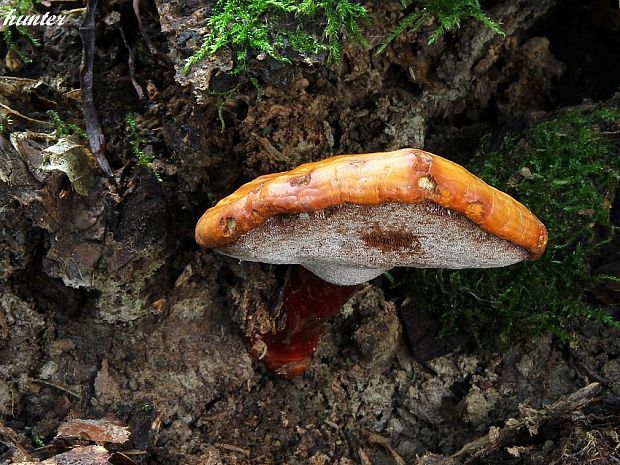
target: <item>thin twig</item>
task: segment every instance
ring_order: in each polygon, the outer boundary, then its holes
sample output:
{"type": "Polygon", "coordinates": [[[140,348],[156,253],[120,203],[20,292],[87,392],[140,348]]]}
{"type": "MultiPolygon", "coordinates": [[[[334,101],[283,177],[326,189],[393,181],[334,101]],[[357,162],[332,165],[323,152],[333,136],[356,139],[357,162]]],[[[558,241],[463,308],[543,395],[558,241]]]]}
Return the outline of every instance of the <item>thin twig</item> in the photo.
{"type": "Polygon", "coordinates": [[[122,39],[128,52],[128,60],[129,76],[132,84],[140,100],[144,100],[144,92],[142,88],[136,79],[135,74],[135,68],[134,49],[129,43],[126,38],[126,36],[122,27],[119,28],[121,35],[122,39]]]}
{"type": "Polygon", "coordinates": [[[97,0],[88,0],[85,17],[80,27],[80,33],[83,43],[83,49],[82,60],[80,68],[80,78],[82,101],[82,109],[91,150],[102,170],[111,178],[113,177],[111,168],[105,156],[105,141],[96,111],[93,94],[93,69],[95,49],[95,13],[97,4],[97,0]]]}
{"type": "Polygon", "coordinates": [[[157,51],[152,42],[149,36],[144,29],[141,17],[139,4],[141,0],[133,0],[133,9],[138,22],[139,29],[143,37],[149,51],[152,55],[156,55],[157,51]]]}
{"type": "Polygon", "coordinates": [[[49,127],[53,127],[53,124],[48,121],[37,120],[24,115],[17,111],[4,104],[0,103],[0,108],[4,109],[9,113],[22,119],[25,121],[30,122],[35,124],[49,127]]]}
{"type": "Polygon", "coordinates": [[[240,453],[244,455],[249,456],[252,454],[249,450],[238,447],[233,445],[222,443],[216,443],[215,446],[217,447],[228,451],[240,453]]]}
{"type": "Polygon", "coordinates": [[[40,379],[32,378],[30,378],[30,381],[37,384],[41,384],[47,386],[55,388],[68,394],[76,398],[81,401],[82,400],[82,396],[71,390],[61,385],[51,382],[40,379]]]}

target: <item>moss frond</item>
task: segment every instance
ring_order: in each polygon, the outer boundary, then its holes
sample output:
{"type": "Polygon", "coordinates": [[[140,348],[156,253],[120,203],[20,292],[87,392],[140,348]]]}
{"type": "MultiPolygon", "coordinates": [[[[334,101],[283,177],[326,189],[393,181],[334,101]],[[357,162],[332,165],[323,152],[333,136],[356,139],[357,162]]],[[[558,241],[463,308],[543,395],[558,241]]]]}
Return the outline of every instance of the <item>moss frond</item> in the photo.
{"type": "MultiPolygon", "coordinates": [[[[429,37],[428,43],[433,44],[445,33],[456,28],[460,28],[462,21],[471,18],[481,22],[488,28],[497,34],[504,35],[498,23],[489,17],[483,10],[478,0],[421,0],[416,2],[417,10],[403,18],[396,28],[379,48],[377,54],[381,53],[393,42],[396,37],[405,31],[418,31],[424,24],[432,22],[437,25],[429,37]]],[[[409,1],[402,5],[407,8],[413,2],[409,1]]]]}
{"type": "MultiPolygon", "coordinates": [[[[140,165],[148,167],[155,159],[154,155],[145,153],[144,148],[146,141],[142,136],[136,119],[137,114],[133,113],[126,114],[125,120],[130,148],[137,161],[140,165]]],[[[152,170],[157,180],[162,182],[161,174],[153,170],[152,170]]]]}
{"type": "Polygon", "coordinates": [[[59,113],[50,109],[47,113],[51,123],[55,126],[55,136],[58,138],[68,135],[75,134],[85,139],[89,138],[86,131],[79,126],[73,123],[67,123],[63,121],[59,113]]]}

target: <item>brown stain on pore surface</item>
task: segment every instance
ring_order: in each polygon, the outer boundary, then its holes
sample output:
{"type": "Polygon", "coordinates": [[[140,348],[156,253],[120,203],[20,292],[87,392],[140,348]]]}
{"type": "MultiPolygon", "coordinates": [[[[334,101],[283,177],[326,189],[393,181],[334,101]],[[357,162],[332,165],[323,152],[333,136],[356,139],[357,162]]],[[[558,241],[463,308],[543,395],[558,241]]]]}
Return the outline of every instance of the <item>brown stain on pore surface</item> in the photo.
{"type": "Polygon", "coordinates": [[[400,251],[410,251],[417,252],[421,250],[421,246],[418,238],[416,235],[405,230],[395,231],[384,230],[374,226],[371,230],[365,233],[360,236],[363,242],[368,246],[379,250],[385,253],[400,251]]]}

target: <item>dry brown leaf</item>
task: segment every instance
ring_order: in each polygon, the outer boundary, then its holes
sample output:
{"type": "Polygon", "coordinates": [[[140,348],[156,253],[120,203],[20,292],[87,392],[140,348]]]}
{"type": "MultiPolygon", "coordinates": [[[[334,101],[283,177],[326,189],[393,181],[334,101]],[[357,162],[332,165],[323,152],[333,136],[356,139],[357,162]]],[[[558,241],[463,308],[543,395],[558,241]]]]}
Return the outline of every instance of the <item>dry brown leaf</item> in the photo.
{"type": "Polygon", "coordinates": [[[19,463],[21,465],[66,465],[109,465],[108,458],[109,460],[110,455],[104,447],[98,446],[86,446],[84,447],[79,447],[67,452],[55,456],[45,460],[42,462],[14,462],[15,464],[19,463]]]}
{"type": "Polygon", "coordinates": [[[109,420],[101,419],[74,419],[61,424],[58,430],[56,438],[77,437],[87,439],[96,442],[102,442],[122,444],[128,441],[130,433],[127,427],[119,425],[109,420]]]}

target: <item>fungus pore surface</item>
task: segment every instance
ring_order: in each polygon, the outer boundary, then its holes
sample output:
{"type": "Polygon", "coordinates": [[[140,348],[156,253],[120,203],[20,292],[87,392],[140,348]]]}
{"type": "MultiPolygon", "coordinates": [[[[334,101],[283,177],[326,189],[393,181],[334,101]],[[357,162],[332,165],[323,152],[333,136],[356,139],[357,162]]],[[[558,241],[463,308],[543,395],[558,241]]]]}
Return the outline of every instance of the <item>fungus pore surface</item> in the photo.
{"type": "Polygon", "coordinates": [[[365,282],[396,266],[409,266],[421,268],[483,268],[505,266],[527,259],[529,253],[521,247],[488,233],[461,214],[426,201],[418,204],[406,204],[390,202],[375,206],[347,204],[306,213],[273,216],[261,225],[244,234],[235,242],[217,249],[222,253],[236,257],[252,257],[248,260],[277,264],[300,264],[326,281],[341,285],[351,285],[365,282]]]}

